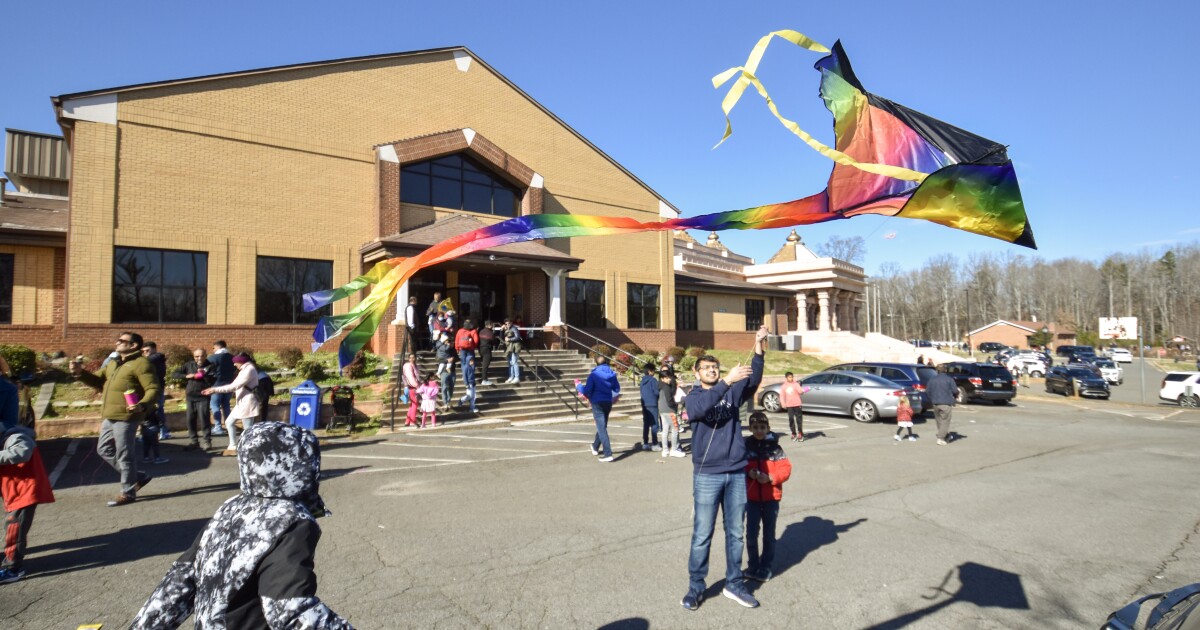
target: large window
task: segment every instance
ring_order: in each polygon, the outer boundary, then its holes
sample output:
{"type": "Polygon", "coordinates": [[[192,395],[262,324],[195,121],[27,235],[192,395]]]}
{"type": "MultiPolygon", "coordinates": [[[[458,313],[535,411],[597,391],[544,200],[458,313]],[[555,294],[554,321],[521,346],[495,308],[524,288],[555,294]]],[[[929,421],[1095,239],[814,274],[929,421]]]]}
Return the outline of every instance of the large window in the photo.
{"type": "Polygon", "coordinates": [[[430,160],[406,164],[401,168],[400,196],[402,202],[462,210],[493,215],[512,217],[517,215],[520,193],[516,188],[495,177],[484,167],[472,159],[461,154],[453,154],[430,160]]]}
{"type": "Polygon", "coordinates": [[[12,324],[12,303],[14,280],[14,254],[0,254],[0,324],[12,324]]]}
{"type": "Polygon", "coordinates": [[[303,294],[332,288],[332,262],[326,261],[268,257],[259,256],[257,260],[257,289],[256,320],[257,324],[308,324],[317,322],[320,317],[332,313],[328,305],[312,312],[303,312],[303,294]]]}
{"type": "Polygon", "coordinates": [[[676,295],[676,330],[698,330],[698,319],[697,296],[683,295],[676,295]]]}
{"type": "Polygon", "coordinates": [[[745,299],[745,323],[747,331],[757,331],[763,324],[765,308],[764,300],[754,299],[745,299]]]}
{"type": "Polygon", "coordinates": [[[114,251],[114,269],[112,315],[112,323],[206,323],[207,253],[182,251],[117,247],[114,251]]]}
{"type": "Polygon", "coordinates": [[[595,280],[568,279],[566,287],[566,309],[567,321],[572,325],[585,328],[602,328],[606,327],[604,307],[604,282],[595,280]]]}
{"type": "Polygon", "coordinates": [[[659,327],[659,285],[628,283],[628,328],[637,328],[655,329],[659,327]]]}

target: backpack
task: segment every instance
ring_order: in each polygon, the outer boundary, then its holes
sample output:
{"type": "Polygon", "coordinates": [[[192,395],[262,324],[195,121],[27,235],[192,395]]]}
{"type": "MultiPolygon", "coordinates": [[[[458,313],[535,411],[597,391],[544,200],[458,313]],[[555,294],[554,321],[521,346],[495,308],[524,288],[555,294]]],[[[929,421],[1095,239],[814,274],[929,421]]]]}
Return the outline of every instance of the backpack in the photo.
{"type": "Polygon", "coordinates": [[[269,374],[263,373],[261,378],[259,380],[255,392],[260,399],[264,400],[268,399],[275,394],[274,384],[269,374]]]}
{"type": "Polygon", "coordinates": [[[1168,592],[1148,595],[1137,600],[1110,615],[1103,630],[1132,630],[1136,628],[1144,628],[1148,630],[1200,630],[1200,613],[1196,613],[1200,605],[1200,583],[1196,583],[1168,592]],[[1143,627],[1136,625],[1143,603],[1150,600],[1162,600],[1151,612],[1143,627]]]}

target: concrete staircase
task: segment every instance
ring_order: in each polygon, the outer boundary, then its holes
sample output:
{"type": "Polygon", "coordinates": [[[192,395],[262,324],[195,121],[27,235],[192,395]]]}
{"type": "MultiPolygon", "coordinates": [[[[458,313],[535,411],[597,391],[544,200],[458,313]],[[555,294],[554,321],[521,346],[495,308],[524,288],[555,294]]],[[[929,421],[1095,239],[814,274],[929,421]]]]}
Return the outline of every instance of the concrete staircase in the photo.
{"type": "Polygon", "coordinates": [[[868,333],[864,336],[846,331],[829,332],[807,331],[803,335],[803,352],[833,363],[842,363],[856,361],[891,362],[914,363],[918,356],[932,357],[937,364],[960,359],[954,355],[939,351],[933,348],[918,348],[906,342],[889,337],[880,333],[868,333]]]}
{"type": "MultiPolygon", "coordinates": [[[[438,413],[438,422],[480,419],[501,419],[511,421],[520,421],[574,418],[577,410],[563,401],[579,400],[577,417],[582,420],[591,419],[590,406],[573,396],[575,378],[584,382],[595,363],[578,351],[554,350],[529,350],[522,352],[522,381],[518,384],[505,384],[508,374],[508,365],[502,353],[494,353],[487,376],[495,385],[478,387],[477,406],[479,415],[472,415],[467,406],[457,407],[452,413],[438,413]],[[535,370],[541,382],[532,377],[535,370]]],[[[618,404],[614,406],[611,417],[630,416],[640,418],[641,412],[639,393],[636,382],[622,376],[621,381],[622,395],[618,404]]],[[[436,370],[436,361],[432,352],[419,352],[418,363],[422,374],[436,370]]],[[[394,356],[391,373],[394,383],[401,373],[403,363],[400,354],[394,356]]],[[[466,393],[459,368],[454,389],[454,399],[460,398],[466,393]]],[[[477,371],[477,383],[486,380],[477,371]]],[[[403,422],[397,409],[397,427],[403,422]]]]}

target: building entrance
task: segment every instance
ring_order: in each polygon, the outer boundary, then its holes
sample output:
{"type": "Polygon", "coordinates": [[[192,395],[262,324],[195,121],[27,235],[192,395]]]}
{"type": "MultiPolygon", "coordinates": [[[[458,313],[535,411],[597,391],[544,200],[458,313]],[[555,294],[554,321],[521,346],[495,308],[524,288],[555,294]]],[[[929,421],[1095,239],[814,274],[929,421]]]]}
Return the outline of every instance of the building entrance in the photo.
{"type": "Polygon", "coordinates": [[[409,294],[417,297],[419,327],[426,328],[425,314],[437,291],[444,298],[449,297],[458,316],[459,323],[469,318],[479,327],[486,319],[501,323],[505,316],[505,301],[507,278],[506,274],[471,273],[441,270],[424,270],[409,281],[409,294]]]}

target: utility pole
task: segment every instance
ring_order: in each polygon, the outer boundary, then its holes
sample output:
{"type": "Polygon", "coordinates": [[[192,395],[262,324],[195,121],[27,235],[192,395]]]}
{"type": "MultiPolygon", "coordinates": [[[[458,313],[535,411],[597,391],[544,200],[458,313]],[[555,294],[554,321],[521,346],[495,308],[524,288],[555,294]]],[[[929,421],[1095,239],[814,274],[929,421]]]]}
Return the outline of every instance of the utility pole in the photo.
{"type": "Polygon", "coordinates": [[[970,289],[969,285],[966,289],[966,295],[967,317],[966,321],[967,329],[967,336],[969,353],[973,362],[974,360],[974,348],[971,336],[971,312],[970,289]]]}

